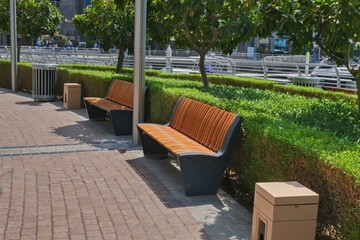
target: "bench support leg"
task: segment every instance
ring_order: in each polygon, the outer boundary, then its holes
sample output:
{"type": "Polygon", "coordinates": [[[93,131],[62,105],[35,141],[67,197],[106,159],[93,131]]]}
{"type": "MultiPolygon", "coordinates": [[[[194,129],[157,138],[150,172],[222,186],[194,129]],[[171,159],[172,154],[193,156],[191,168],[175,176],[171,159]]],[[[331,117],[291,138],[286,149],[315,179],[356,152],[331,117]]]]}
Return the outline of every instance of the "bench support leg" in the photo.
{"type": "Polygon", "coordinates": [[[160,159],[167,158],[168,156],[168,152],[166,148],[165,148],[160,144],[152,138],[150,137],[145,133],[140,130],[142,129],[139,129],[139,132],[142,145],[143,149],[143,154],[144,152],[145,157],[152,159],[160,159]]]}
{"type": "Polygon", "coordinates": [[[223,175],[228,163],[227,163],[226,159],[217,158],[206,156],[191,156],[181,157],[180,155],[179,159],[181,172],[183,180],[185,191],[185,195],[189,197],[191,196],[208,195],[216,195],[219,188],[223,177],[223,175]]]}
{"type": "Polygon", "coordinates": [[[86,101],[84,101],[88,116],[90,120],[105,120],[107,115],[107,112],[93,105],[86,101]]]}
{"type": "Polygon", "coordinates": [[[131,135],[132,133],[132,119],[133,113],[132,111],[120,110],[111,110],[110,113],[111,119],[113,124],[114,132],[116,136],[127,135],[131,135]]]}

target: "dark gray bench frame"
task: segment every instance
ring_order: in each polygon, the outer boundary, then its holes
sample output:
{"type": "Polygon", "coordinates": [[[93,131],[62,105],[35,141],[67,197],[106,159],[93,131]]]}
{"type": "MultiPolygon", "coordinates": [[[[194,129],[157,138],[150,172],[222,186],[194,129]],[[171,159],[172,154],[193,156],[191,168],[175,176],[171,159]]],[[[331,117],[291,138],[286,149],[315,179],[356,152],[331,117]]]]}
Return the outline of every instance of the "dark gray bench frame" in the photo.
{"type": "Polygon", "coordinates": [[[107,111],[86,101],[83,102],[85,102],[85,106],[90,120],[100,121],[105,120],[108,118],[112,121],[113,128],[114,130],[115,136],[127,135],[131,135],[132,133],[132,127],[133,111],[122,109],[118,109],[107,111]]]}

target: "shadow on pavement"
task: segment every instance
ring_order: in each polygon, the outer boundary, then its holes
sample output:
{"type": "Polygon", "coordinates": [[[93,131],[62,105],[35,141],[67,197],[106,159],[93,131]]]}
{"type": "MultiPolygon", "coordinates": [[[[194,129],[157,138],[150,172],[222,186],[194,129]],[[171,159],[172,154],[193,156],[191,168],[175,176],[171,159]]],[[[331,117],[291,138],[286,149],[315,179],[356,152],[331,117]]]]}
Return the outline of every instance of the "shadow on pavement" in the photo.
{"type": "Polygon", "coordinates": [[[220,189],[218,195],[213,195],[190,197],[185,196],[181,178],[181,174],[168,159],[158,160],[152,160],[144,158],[127,159],[127,162],[142,179],[144,182],[154,193],[165,206],[169,208],[178,208],[185,207],[190,214],[203,226],[201,231],[203,234],[204,238],[217,239],[239,239],[250,240],[251,224],[251,215],[246,209],[242,207],[234,200],[230,198],[220,189]]]}
{"type": "Polygon", "coordinates": [[[118,144],[113,148],[128,148],[131,140],[131,136],[115,136],[114,133],[111,122],[109,121],[93,121],[87,120],[89,121],[78,121],[77,124],[59,127],[53,130],[53,133],[61,136],[71,140],[79,141],[83,143],[89,144],[110,143],[118,144]]]}
{"type": "Polygon", "coordinates": [[[47,102],[28,101],[22,101],[20,102],[15,102],[15,104],[21,105],[36,106],[40,106],[44,104],[45,103],[47,102]]]}
{"type": "Polygon", "coordinates": [[[132,167],[155,194],[159,197],[164,204],[170,208],[173,208],[187,206],[197,206],[207,204],[211,204],[221,208],[224,206],[220,200],[217,195],[198,196],[192,197],[186,197],[184,191],[183,185],[181,178],[181,172],[169,162],[171,158],[159,160],[149,159],[145,158],[140,158],[127,160],[128,164],[132,167]]]}

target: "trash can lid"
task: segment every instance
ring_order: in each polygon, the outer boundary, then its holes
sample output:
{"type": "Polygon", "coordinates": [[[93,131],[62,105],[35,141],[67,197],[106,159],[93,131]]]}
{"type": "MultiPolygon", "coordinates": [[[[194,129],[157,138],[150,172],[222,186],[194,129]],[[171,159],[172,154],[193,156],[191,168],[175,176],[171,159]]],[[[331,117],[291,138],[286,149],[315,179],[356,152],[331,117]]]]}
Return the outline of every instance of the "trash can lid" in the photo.
{"type": "Polygon", "coordinates": [[[81,88],[81,84],[75,83],[64,83],[64,86],[70,88],[81,88]]]}
{"type": "Polygon", "coordinates": [[[57,64],[47,64],[33,63],[32,65],[32,69],[46,69],[55,70],[57,66],[57,64]]]}
{"type": "Polygon", "coordinates": [[[313,191],[299,183],[295,181],[290,182],[272,182],[256,183],[255,187],[255,191],[263,197],[273,205],[291,205],[312,204],[317,204],[319,201],[319,195],[313,191]]]}

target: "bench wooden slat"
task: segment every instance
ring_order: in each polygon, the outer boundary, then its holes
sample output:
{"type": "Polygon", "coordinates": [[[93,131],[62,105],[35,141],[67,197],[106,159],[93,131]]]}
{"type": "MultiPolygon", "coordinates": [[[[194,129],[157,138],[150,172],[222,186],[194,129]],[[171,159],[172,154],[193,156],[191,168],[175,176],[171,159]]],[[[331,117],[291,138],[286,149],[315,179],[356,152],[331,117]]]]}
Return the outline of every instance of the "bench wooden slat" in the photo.
{"type": "Polygon", "coordinates": [[[237,115],[206,104],[189,99],[184,97],[177,108],[171,123],[170,126],[193,139],[215,152],[219,151],[224,141],[227,131],[237,115]]]}
{"type": "Polygon", "coordinates": [[[133,84],[128,82],[116,80],[115,79],[109,88],[108,93],[106,97],[106,99],[113,101],[126,106],[130,108],[133,108],[133,99],[134,93],[133,84]]]}
{"type": "Polygon", "coordinates": [[[112,110],[125,110],[132,111],[133,109],[118,103],[102,98],[90,97],[86,97],[85,100],[94,105],[108,112],[112,110]]]}
{"type": "Polygon", "coordinates": [[[145,132],[153,138],[154,138],[172,153],[178,155],[184,153],[193,152],[207,154],[212,154],[216,153],[209,149],[179,132],[171,127],[166,125],[150,124],[138,124],[140,129],[145,132]],[[176,141],[173,140],[176,139],[176,141]]]}

